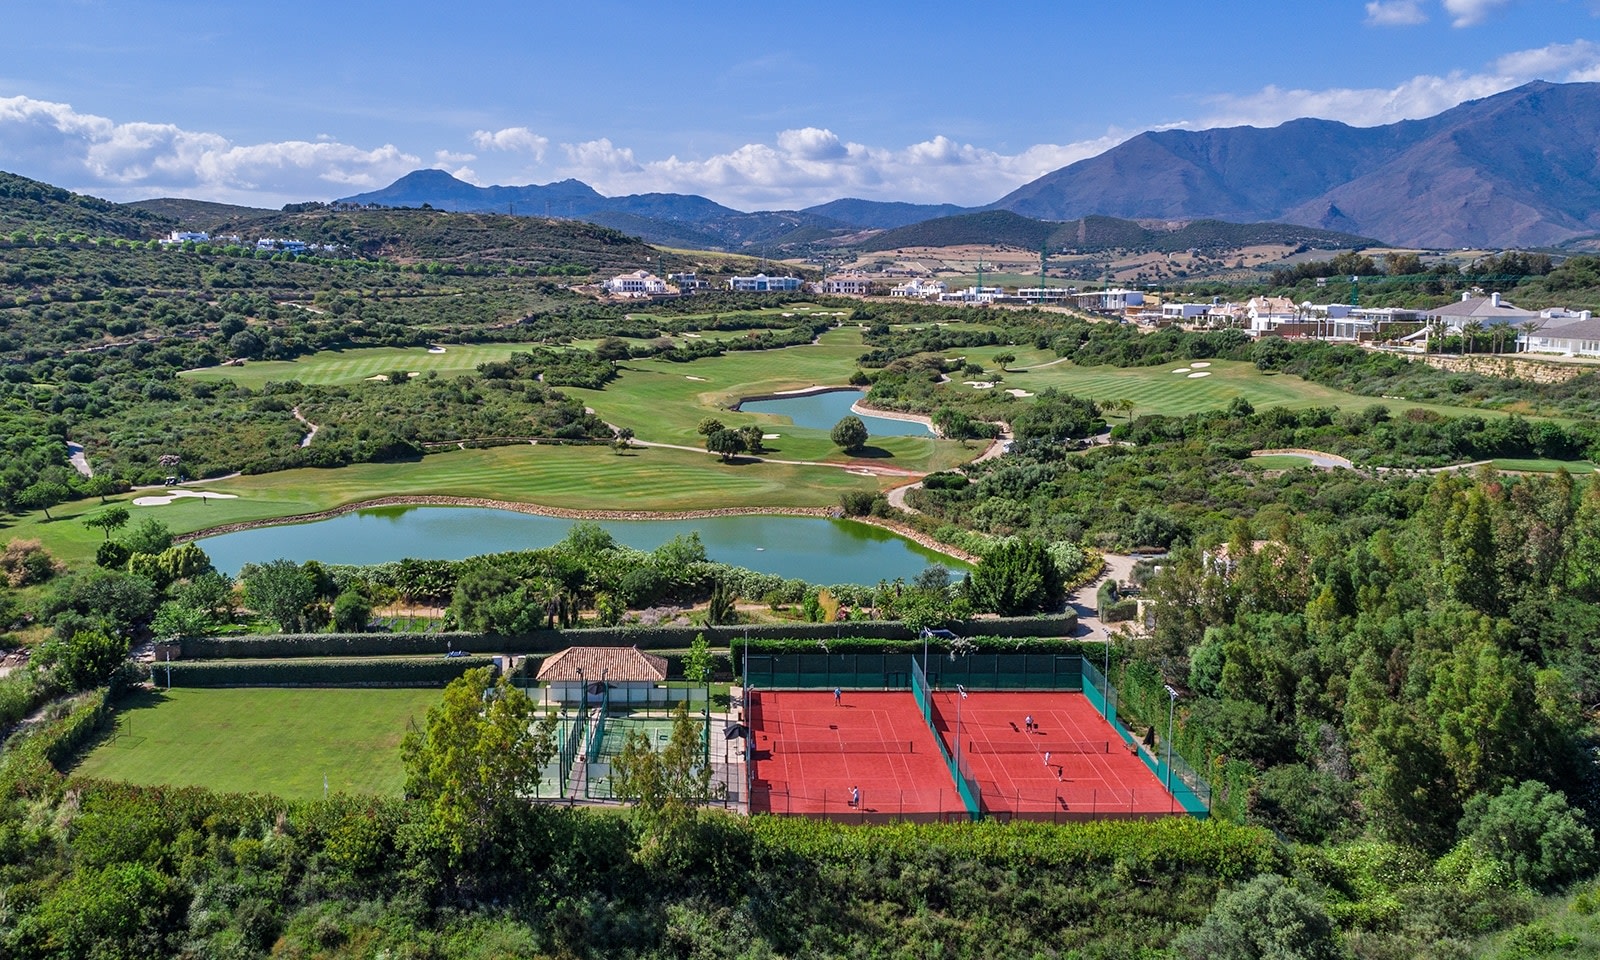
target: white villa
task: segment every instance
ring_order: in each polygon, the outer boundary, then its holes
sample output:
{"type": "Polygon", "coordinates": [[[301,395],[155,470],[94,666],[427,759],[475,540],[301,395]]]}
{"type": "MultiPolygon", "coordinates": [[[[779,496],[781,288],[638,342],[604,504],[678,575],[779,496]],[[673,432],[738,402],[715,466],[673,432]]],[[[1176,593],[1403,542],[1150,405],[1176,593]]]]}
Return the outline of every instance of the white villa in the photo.
{"type": "Polygon", "coordinates": [[[1299,322],[1302,313],[1291,299],[1286,297],[1253,297],[1245,306],[1245,315],[1248,321],[1248,332],[1255,337],[1274,332],[1282,325],[1299,322]]]}
{"type": "Polygon", "coordinates": [[[873,280],[869,275],[858,273],[841,273],[823,280],[818,286],[818,292],[825,294],[865,296],[872,292],[873,280]]]}
{"type": "Polygon", "coordinates": [[[666,282],[642,269],[633,272],[619,275],[605,282],[604,288],[607,293],[631,297],[647,297],[667,294],[666,282]]]}
{"type": "Polygon", "coordinates": [[[180,244],[185,242],[206,243],[211,239],[208,233],[204,232],[182,231],[172,231],[167,238],[159,242],[164,245],[180,244]]]}
{"type": "Polygon", "coordinates": [[[1114,314],[1122,314],[1132,307],[1144,306],[1144,292],[1122,289],[1107,289],[1075,294],[1073,298],[1080,309],[1099,313],[1114,314]]]}
{"type": "Polygon", "coordinates": [[[946,283],[938,280],[927,280],[915,278],[892,288],[889,292],[891,297],[925,299],[937,299],[947,292],[948,288],[946,283]]]}
{"type": "Polygon", "coordinates": [[[1439,327],[1450,333],[1459,333],[1468,323],[1476,323],[1485,328],[1499,324],[1518,326],[1539,319],[1539,314],[1533,311],[1517,308],[1501,298],[1500,293],[1493,293],[1486,297],[1463,293],[1461,300],[1424,312],[1422,316],[1426,322],[1439,327]]]}
{"type": "Polygon", "coordinates": [[[1034,287],[1032,288],[1020,288],[1017,292],[1017,298],[1026,301],[1040,303],[1064,303],[1075,298],[1076,290],[1063,287],[1052,288],[1048,287],[1034,287]]]}
{"type": "Polygon", "coordinates": [[[1591,311],[1577,311],[1555,308],[1542,311],[1537,320],[1528,322],[1517,339],[1518,352],[1550,353],[1571,357],[1600,357],[1600,319],[1595,319],[1591,311]]]}
{"type": "Polygon", "coordinates": [[[973,304],[991,304],[1004,299],[1006,295],[1002,287],[993,287],[971,286],[960,290],[941,293],[938,297],[939,302],[951,302],[973,304]]]}
{"type": "Polygon", "coordinates": [[[728,282],[728,289],[737,292],[760,292],[793,291],[799,290],[803,284],[800,278],[791,276],[769,277],[762,272],[752,277],[731,277],[728,282]]]}

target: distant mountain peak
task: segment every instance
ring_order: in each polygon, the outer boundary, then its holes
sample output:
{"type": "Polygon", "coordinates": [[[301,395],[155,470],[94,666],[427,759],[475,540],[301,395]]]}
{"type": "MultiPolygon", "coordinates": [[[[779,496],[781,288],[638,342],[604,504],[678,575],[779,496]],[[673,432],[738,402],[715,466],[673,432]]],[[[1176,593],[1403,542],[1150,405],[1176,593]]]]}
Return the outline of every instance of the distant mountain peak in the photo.
{"type": "Polygon", "coordinates": [[[1281,221],[1377,237],[1400,244],[1435,247],[1545,245],[1600,231],[1600,168],[1593,159],[1600,140],[1600,84],[1535,81],[1502,93],[1463,103],[1432,117],[1365,128],[1311,117],[1292,120],[1271,128],[1242,127],[1145,132],[1099,155],[1059,169],[1013,191],[991,206],[1049,220],[1070,220],[1096,213],[1125,218],[1213,218],[1237,222],[1281,221]]]}

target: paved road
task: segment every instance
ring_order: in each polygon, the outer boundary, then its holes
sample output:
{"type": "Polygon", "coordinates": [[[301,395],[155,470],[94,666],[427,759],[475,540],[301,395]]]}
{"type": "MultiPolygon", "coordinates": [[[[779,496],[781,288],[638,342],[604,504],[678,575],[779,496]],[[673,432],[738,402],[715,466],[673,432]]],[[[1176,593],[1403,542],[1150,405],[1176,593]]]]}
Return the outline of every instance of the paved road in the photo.
{"type": "Polygon", "coordinates": [[[68,441],[67,445],[69,452],[69,461],[78,473],[85,477],[93,477],[93,471],[88,462],[82,444],[68,441]]]}
{"type": "Polygon", "coordinates": [[[1067,597],[1068,605],[1078,615],[1078,626],[1074,635],[1077,639],[1104,641],[1107,633],[1106,627],[1098,617],[1097,592],[1101,584],[1111,578],[1123,583],[1129,580],[1134,565],[1141,558],[1133,556],[1107,553],[1104,557],[1105,567],[1097,579],[1079,588],[1067,597]]]}

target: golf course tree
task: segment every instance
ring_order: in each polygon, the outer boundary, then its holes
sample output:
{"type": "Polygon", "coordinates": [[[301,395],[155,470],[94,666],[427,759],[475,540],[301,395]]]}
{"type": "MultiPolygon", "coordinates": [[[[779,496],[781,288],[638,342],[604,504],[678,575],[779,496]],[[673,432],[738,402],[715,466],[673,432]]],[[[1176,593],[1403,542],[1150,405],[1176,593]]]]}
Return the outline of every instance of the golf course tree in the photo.
{"type": "Polygon", "coordinates": [[[66,485],[52,481],[41,480],[30,485],[20,491],[16,497],[17,504],[27,510],[39,509],[43,511],[47,520],[52,519],[49,508],[65,500],[71,495],[66,485]]]}
{"type": "Polygon", "coordinates": [[[1001,372],[1005,372],[1008,365],[1012,363],[1017,359],[1015,354],[1008,352],[1002,352],[996,354],[993,358],[995,364],[1001,372]]]}
{"type": "Polygon", "coordinates": [[[130,512],[126,507],[118,506],[113,506],[82,521],[86,527],[103,530],[108,541],[112,533],[127,524],[131,516],[130,512]]]}
{"type": "Polygon", "coordinates": [[[403,739],[401,749],[406,775],[406,795],[427,805],[431,827],[438,832],[458,866],[464,866],[491,847],[495,838],[511,831],[526,807],[526,798],[537,795],[542,769],[555,754],[555,714],[541,713],[537,704],[503,675],[496,681],[491,667],[472,669],[446,686],[442,702],[429,709],[422,726],[413,725],[403,739]]]}
{"type": "Polygon", "coordinates": [[[943,438],[964,442],[974,439],[980,435],[978,424],[967,414],[960,410],[946,406],[937,410],[932,419],[935,426],[943,438]]]}
{"type": "Polygon", "coordinates": [[[863,421],[855,415],[847,415],[835,424],[830,434],[831,441],[845,452],[853,454],[858,453],[864,448],[869,438],[869,433],[863,421]]]}
{"type": "Polygon", "coordinates": [[[706,449],[710,452],[718,454],[723,462],[728,462],[740,454],[746,452],[747,446],[746,441],[738,430],[720,429],[706,436],[706,449]]]}
{"type": "Polygon", "coordinates": [[[599,342],[595,349],[595,354],[598,359],[608,362],[614,365],[631,358],[631,349],[626,341],[617,337],[606,337],[599,342]]]}

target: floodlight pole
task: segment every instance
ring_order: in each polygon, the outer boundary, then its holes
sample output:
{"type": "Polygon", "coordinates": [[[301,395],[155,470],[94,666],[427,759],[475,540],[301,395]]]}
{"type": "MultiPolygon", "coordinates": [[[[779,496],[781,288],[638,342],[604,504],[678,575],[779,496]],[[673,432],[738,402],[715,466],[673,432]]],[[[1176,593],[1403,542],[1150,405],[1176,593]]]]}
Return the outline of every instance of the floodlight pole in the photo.
{"type": "Polygon", "coordinates": [[[171,680],[170,669],[171,653],[170,649],[165,651],[167,690],[170,691],[171,687],[171,680]]]}
{"type": "Polygon", "coordinates": [[[583,669],[581,667],[575,667],[580,688],[580,708],[582,719],[587,720],[587,691],[583,669]]]}
{"type": "Polygon", "coordinates": [[[957,683],[957,689],[958,695],[956,725],[956,763],[958,775],[960,772],[962,731],[961,718],[962,703],[968,694],[963,684],[957,683]]]}
{"type": "Polygon", "coordinates": [[[1163,685],[1169,696],[1169,720],[1166,744],[1166,788],[1171,794],[1172,754],[1172,737],[1175,702],[1179,694],[1171,685],[1163,685]]]}

